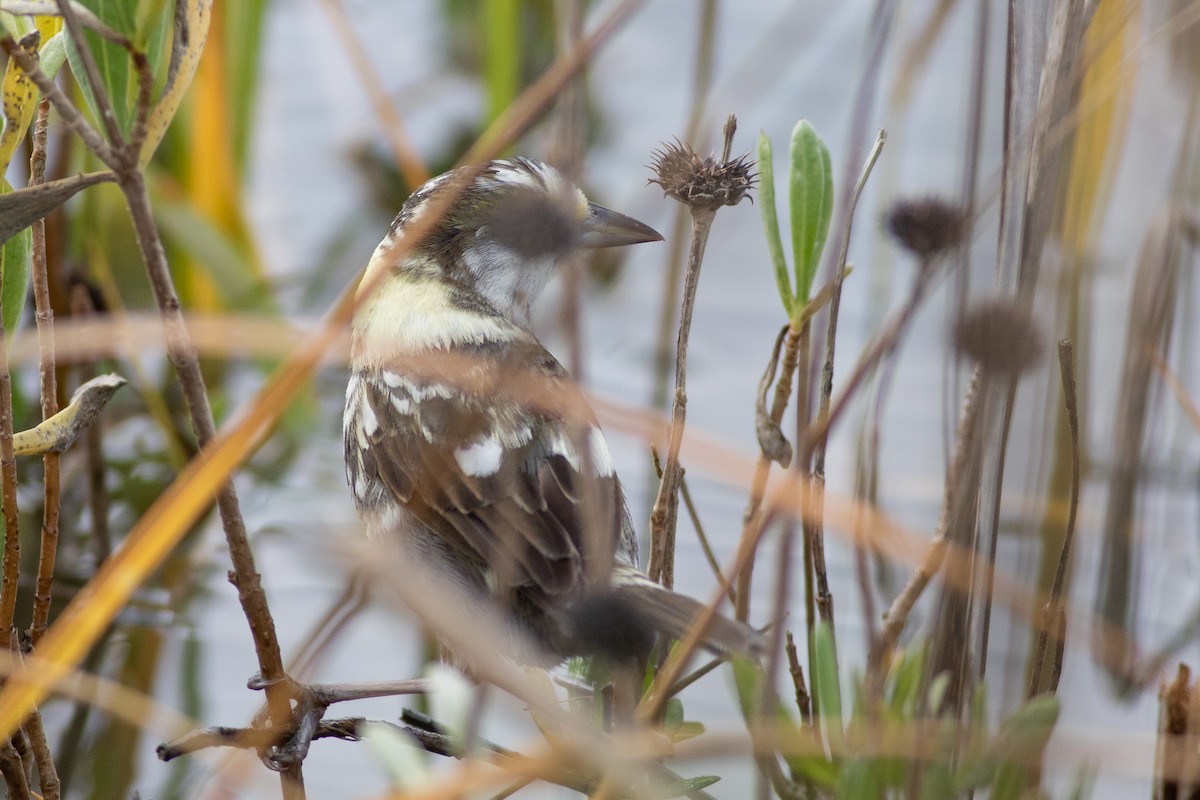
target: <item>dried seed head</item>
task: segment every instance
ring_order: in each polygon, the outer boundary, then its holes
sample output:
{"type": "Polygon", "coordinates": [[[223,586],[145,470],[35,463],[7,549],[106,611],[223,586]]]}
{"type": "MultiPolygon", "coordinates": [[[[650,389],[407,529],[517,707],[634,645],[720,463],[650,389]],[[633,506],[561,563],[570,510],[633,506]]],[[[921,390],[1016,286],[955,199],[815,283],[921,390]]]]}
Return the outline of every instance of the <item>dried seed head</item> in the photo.
{"type": "Polygon", "coordinates": [[[753,172],[754,164],[748,154],[719,162],[715,156],[700,157],[690,146],[676,140],[669,144],[664,144],[654,153],[651,167],[657,176],[649,180],[661,186],[666,195],[688,205],[715,209],[723,205],[736,205],[747,196],[757,180],[757,174],[753,172]]]}
{"type": "Polygon", "coordinates": [[[979,363],[984,370],[1005,375],[1019,375],[1034,366],[1040,359],[1043,349],[1041,330],[1030,313],[1009,299],[993,298],[979,303],[962,315],[955,325],[953,335],[954,346],[961,355],[979,363]]]}
{"type": "Polygon", "coordinates": [[[899,200],[892,205],[885,217],[886,227],[898,243],[924,262],[959,245],[965,230],[965,222],[961,207],[936,197],[899,200]]]}

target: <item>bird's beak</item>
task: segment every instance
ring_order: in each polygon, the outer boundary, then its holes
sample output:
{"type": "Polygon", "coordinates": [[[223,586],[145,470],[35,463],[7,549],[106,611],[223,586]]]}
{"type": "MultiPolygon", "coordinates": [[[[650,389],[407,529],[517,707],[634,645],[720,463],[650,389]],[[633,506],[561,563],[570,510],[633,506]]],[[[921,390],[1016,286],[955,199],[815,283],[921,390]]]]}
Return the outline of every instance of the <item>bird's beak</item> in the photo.
{"type": "Polygon", "coordinates": [[[585,248],[598,248],[620,246],[664,240],[662,235],[647,225],[637,220],[593,203],[589,203],[587,214],[583,220],[580,238],[580,245],[585,248]]]}

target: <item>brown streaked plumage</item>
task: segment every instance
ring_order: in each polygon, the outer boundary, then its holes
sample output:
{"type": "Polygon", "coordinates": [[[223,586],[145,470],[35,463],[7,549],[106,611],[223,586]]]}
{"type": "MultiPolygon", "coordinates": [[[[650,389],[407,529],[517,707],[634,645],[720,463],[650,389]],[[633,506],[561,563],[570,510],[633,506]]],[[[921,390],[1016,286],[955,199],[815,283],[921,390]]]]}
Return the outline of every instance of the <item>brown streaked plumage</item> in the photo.
{"type": "MultiPolygon", "coordinates": [[[[571,613],[584,599],[612,592],[629,601],[612,607],[636,609],[653,627],[678,636],[699,606],[652,583],[639,572],[635,533],[604,437],[576,385],[527,327],[529,305],[564,258],[579,249],[661,240],[660,235],[641,223],[588,202],[582,193],[547,165],[525,159],[494,162],[481,169],[405,257],[396,259],[394,243],[455,181],[455,172],[434,179],[409,197],[368,267],[369,282],[378,286],[357,313],[344,425],[347,479],[369,534],[397,551],[396,556],[427,568],[467,611],[477,603],[494,603],[508,613],[514,639],[523,641],[513,655],[524,660],[551,661],[589,649],[571,613]]],[[[714,629],[714,647],[748,651],[758,642],[755,632],[724,619],[714,629]]]]}

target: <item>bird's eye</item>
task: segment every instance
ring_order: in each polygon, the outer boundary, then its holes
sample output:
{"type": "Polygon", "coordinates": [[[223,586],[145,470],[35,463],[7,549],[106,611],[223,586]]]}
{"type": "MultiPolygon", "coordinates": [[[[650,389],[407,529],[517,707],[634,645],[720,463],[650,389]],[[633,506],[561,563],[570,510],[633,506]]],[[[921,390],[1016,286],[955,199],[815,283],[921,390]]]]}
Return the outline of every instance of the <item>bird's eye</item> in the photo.
{"type": "Polygon", "coordinates": [[[536,259],[563,254],[578,246],[580,224],[570,206],[547,192],[524,188],[514,188],[504,193],[491,208],[487,222],[492,236],[498,243],[525,258],[536,259]]]}

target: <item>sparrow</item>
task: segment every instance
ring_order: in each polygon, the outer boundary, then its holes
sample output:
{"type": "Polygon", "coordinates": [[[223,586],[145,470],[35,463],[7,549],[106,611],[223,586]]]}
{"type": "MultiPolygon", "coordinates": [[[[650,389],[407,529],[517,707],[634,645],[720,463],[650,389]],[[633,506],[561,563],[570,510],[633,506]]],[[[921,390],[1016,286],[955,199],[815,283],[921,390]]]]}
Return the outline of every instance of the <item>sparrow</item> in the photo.
{"type": "MultiPolygon", "coordinates": [[[[529,307],[552,276],[583,250],[661,241],[663,237],[644,223],[593,203],[552,166],[525,157],[452,170],[425,183],[408,198],[365,269],[352,328],[352,354],[343,425],[346,476],[367,535],[431,577],[431,588],[442,592],[466,614],[489,604],[501,611],[514,659],[552,664],[574,655],[646,656],[657,634],[680,637],[701,607],[697,602],[659,586],[640,572],[636,533],[605,437],[576,383],[531,331],[529,307]]],[[[752,653],[762,637],[746,625],[718,617],[706,643],[719,652],[752,653]]]]}

